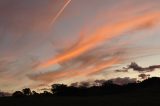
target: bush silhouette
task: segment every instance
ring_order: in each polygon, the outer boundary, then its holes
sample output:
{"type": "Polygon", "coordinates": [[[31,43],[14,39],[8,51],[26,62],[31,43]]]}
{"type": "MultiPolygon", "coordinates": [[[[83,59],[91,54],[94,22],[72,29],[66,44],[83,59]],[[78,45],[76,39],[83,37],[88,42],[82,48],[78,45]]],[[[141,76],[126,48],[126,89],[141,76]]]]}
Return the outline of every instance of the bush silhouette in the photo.
{"type": "Polygon", "coordinates": [[[39,93],[35,92],[37,91],[32,91],[32,96],[39,96],[39,93]]]}
{"type": "Polygon", "coordinates": [[[21,97],[25,95],[20,91],[16,91],[11,95],[14,97],[21,97]]]}
{"type": "Polygon", "coordinates": [[[52,87],[51,90],[53,94],[58,95],[64,95],[65,92],[64,91],[68,88],[67,85],[61,84],[54,84],[50,87],[52,87]]]}
{"type": "Polygon", "coordinates": [[[22,90],[22,91],[25,96],[29,96],[33,94],[32,93],[30,89],[31,88],[26,88],[22,90]]]}
{"type": "MultiPolygon", "coordinates": [[[[123,85],[118,85],[114,84],[111,80],[107,81],[100,81],[104,83],[100,84],[95,84],[101,86],[94,86],[90,87],[82,86],[76,87],[72,85],[73,86],[69,86],[62,84],[53,84],[51,87],[51,92],[47,91],[45,91],[42,93],[38,93],[34,91],[31,92],[30,88],[26,88],[21,91],[17,91],[13,93],[14,98],[15,97],[26,96],[87,96],[108,95],[113,94],[126,93],[136,91],[144,91],[141,89],[152,89],[156,90],[157,88],[159,91],[160,87],[160,78],[153,77],[138,83],[130,83],[123,85]]],[[[147,91],[146,93],[148,93],[147,91]]]]}

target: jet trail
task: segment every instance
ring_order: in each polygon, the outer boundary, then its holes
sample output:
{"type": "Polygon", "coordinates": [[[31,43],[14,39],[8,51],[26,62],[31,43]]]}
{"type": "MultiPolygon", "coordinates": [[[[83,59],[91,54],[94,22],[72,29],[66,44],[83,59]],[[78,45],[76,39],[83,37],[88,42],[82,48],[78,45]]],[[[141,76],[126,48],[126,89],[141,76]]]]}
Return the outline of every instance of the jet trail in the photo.
{"type": "Polygon", "coordinates": [[[50,26],[51,25],[53,25],[56,21],[57,19],[61,14],[71,1],[72,0],[68,0],[65,4],[56,15],[51,22],[50,26]]]}

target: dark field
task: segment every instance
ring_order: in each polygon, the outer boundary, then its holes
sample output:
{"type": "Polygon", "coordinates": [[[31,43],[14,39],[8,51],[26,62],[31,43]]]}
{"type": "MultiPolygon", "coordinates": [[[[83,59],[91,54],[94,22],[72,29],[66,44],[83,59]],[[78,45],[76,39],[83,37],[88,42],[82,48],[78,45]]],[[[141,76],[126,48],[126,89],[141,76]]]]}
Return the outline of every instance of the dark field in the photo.
{"type": "Polygon", "coordinates": [[[123,105],[128,106],[160,106],[160,94],[153,94],[149,93],[148,95],[146,94],[140,93],[142,94],[136,94],[130,93],[132,94],[123,94],[115,95],[101,96],[83,97],[73,97],[75,96],[69,97],[33,97],[28,97],[18,98],[12,97],[0,98],[0,106],[125,106],[123,105]]]}

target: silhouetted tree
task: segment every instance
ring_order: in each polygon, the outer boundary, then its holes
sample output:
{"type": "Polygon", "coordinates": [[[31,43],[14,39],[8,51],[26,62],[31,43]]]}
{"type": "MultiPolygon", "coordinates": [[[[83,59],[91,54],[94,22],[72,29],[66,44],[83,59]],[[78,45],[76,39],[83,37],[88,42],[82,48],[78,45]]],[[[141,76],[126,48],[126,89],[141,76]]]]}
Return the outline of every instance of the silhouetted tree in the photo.
{"type": "Polygon", "coordinates": [[[58,96],[90,96],[107,95],[113,94],[126,93],[139,92],[146,91],[143,93],[147,94],[147,93],[151,93],[156,92],[157,93],[157,89],[159,92],[160,86],[160,78],[152,77],[154,78],[150,78],[138,83],[137,82],[129,83],[124,85],[120,85],[114,84],[112,80],[104,81],[104,80],[96,82],[95,86],[93,86],[87,87],[90,85],[88,85],[89,83],[84,82],[83,86],[74,87],[73,85],[69,86],[62,84],[53,84],[51,87],[51,93],[47,91],[42,92],[44,93],[40,93],[40,94],[34,91],[30,92],[32,91],[28,88],[23,89],[21,93],[21,91],[17,91],[13,93],[13,96],[47,96],[53,96],[51,95],[58,96]],[[150,89],[154,91],[151,92],[150,91],[150,90],[150,89]],[[149,92],[148,91],[146,90],[149,90],[149,92]],[[156,88],[156,91],[155,90],[156,88]]]}
{"type": "Polygon", "coordinates": [[[27,96],[33,95],[32,94],[32,93],[30,89],[31,88],[26,88],[22,90],[23,94],[27,96]]]}
{"type": "Polygon", "coordinates": [[[37,91],[32,91],[32,96],[39,96],[39,93],[35,92],[37,91]]]}
{"type": "Polygon", "coordinates": [[[50,87],[52,87],[51,90],[52,93],[56,95],[57,93],[57,95],[62,94],[62,96],[64,92],[67,88],[67,85],[61,84],[54,84],[50,87]]]}
{"type": "Polygon", "coordinates": [[[44,91],[42,94],[42,96],[52,96],[52,93],[47,91],[44,91]]]}
{"type": "Polygon", "coordinates": [[[21,97],[25,95],[20,91],[16,91],[11,95],[14,97],[21,97]]]}

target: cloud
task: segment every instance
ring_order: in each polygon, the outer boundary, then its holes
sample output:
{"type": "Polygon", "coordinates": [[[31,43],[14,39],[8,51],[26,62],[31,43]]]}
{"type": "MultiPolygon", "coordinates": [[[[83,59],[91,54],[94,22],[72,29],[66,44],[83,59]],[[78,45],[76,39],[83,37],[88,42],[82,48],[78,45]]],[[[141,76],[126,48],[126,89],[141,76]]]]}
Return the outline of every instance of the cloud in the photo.
{"type": "Polygon", "coordinates": [[[70,86],[79,87],[86,87],[97,86],[101,86],[105,83],[108,82],[112,82],[114,84],[120,85],[124,85],[130,83],[136,83],[137,81],[137,79],[135,78],[126,77],[122,78],[119,77],[115,78],[106,80],[102,79],[103,80],[88,81],[84,81],[80,82],[71,83],[70,86]]]}
{"type": "MultiPolygon", "coordinates": [[[[73,1],[66,9],[63,15],[56,15],[58,12],[61,13],[62,8],[67,1],[65,0],[19,0],[1,0],[0,3],[0,50],[0,58],[6,58],[1,60],[0,61],[0,86],[7,89],[13,87],[17,88],[26,86],[39,87],[38,83],[45,82],[46,86],[50,83],[57,81],[65,81],[78,79],[82,81],[84,77],[87,78],[98,75],[104,71],[107,71],[111,68],[127,61],[133,55],[139,57],[144,56],[144,52],[147,53],[155,52],[154,48],[145,50],[140,48],[141,50],[130,48],[139,41],[143,43],[144,38],[148,37],[148,30],[149,30],[159,23],[160,15],[159,11],[155,11],[156,9],[155,5],[160,5],[156,2],[139,2],[138,0],[130,1],[117,2],[113,1],[92,1],[90,6],[87,5],[86,1],[73,1]],[[40,58],[41,62],[33,61],[27,54],[35,55],[40,58]],[[53,16],[56,21],[56,17],[60,17],[56,22],[53,29],[50,25],[53,20],[54,23],[53,16]],[[145,33],[138,33],[140,32],[145,30],[145,33]],[[50,41],[54,41],[51,46],[50,41]],[[99,13],[102,14],[99,18],[99,13]],[[78,14],[78,17],[73,15],[78,14]],[[79,17],[80,14],[83,18],[79,17]],[[133,4],[136,3],[136,6],[133,4]]],[[[153,70],[159,66],[153,66],[148,69],[153,70]]],[[[124,67],[122,71],[126,72],[129,70],[124,67]]],[[[142,71],[144,68],[139,66],[138,69],[142,71]]]]}
{"type": "Polygon", "coordinates": [[[111,79],[111,82],[112,80],[114,84],[122,85],[130,83],[136,83],[137,79],[135,78],[126,77],[122,78],[118,77],[118,78],[111,79]]]}
{"type": "Polygon", "coordinates": [[[38,63],[38,60],[36,59],[31,58],[33,57],[27,58],[29,57],[22,57],[24,58],[20,58],[16,60],[12,60],[4,59],[0,60],[0,86],[2,90],[6,90],[6,91],[10,90],[9,91],[14,89],[17,88],[17,89],[23,87],[28,84],[31,83],[29,80],[28,81],[26,75],[32,72],[32,67],[38,63]],[[26,83],[23,82],[28,82],[26,83]]]}
{"type": "Polygon", "coordinates": [[[116,23],[104,26],[103,26],[99,28],[92,34],[88,38],[81,42],[78,46],[71,50],[67,52],[60,54],[57,56],[50,59],[49,60],[42,63],[37,66],[38,69],[41,69],[46,68],[50,66],[52,66],[59,63],[65,62],[76,57],[77,57],[90,50],[97,47],[100,44],[110,40],[111,39],[118,36],[122,35],[122,33],[130,31],[136,30],[144,26],[146,27],[146,24],[151,23],[156,21],[157,23],[160,19],[160,14],[155,12],[151,13],[149,13],[141,16],[137,16],[126,20],[124,21],[125,20],[116,23]]]}
{"type": "Polygon", "coordinates": [[[144,80],[149,78],[150,76],[150,74],[145,74],[143,73],[137,76],[144,80]]]}
{"type": "Polygon", "coordinates": [[[54,17],[55,16],[57,12],[65,2],[65,0],[60,0],[62,1],[56,0],[26,0],[13,0],[15,1],[9,0],[0,0],[0,48],[1,50],[0,57],[14,57],[19,58],[20,55],[24,56],[25,55],[30,53],[35,50],[39,49],[40,44],[44,44],[51,38],[50,31],[51,33],[50,22],[52,21],[52,17],[54,17]]]}
{"type": "Polygon", "coordinates": [[[129,69],[133,69],[133,71],[142,72],[151,72],[155,70],[155,69],[159,69],[160,67],[160,65],[154,65],[147,67],[142,67],[137,64],[138,63],[132,62],[131,64],[126,67],[122,67],[124,68],[119,70],[114,70],[117,72],[128,72],[129,69]]]}
{"type": "MultiPolygon", "coordinates": [[[[59,81],[63,81],[72,79],[77,78],[89,77],[93,75],[97,75],[102,72],[108,70],[114,66],[115,65],[125,61],[129,59],[126,58],[128,58],[126,54],[127,49],[122,48],[123,45],[117,43],[118,47],[114,45],[110,46],[112,47],[105,46],[105,48],[102,47],[93,49],[93,50],[77,57],[73,59],[69,60],[65,62],[60,63],[60,68],[55,70],[49,70],[48,72],[44,72],[42,68],[42,72],[36,72],[29,75],[28,76],[31,80],[36,81],[40,81],[48,83],[53,83],[59,81]],[[111,60],[117,60],[111,64],[108,67],[108,62],[111,60]]],[[[123,67],[123,69],[117,70],[115,71],[124,72],[128,72],[128,66],[127,68],[123,67]]],[[[141,53],[143,50],[142,48],[141,51],[139,50],[141,53]]],[[[144,48],[145,52],[147,51],[144,48]]],[[[131,64],[130,69],[132,66],[131,64]]],[[[138,68],[140,67],[139,65],[138,68]]],[[[136,49],[137,51],[137,48],[136,49]]],[[[134,52],[134,49],[133,50],[134,52]]]]}
{"type": "MultiPolygon", "coordinates": [[[[41,73],[29,75],[28,77],[33,80],[41,81],[54,82],[54,81],[66,78],[69,79],[69,78],[80,77],[88,76],[92,74],[98,73],[102,71],[106,68],[110,67],[116,63],[120,61],[118,57],[114,57],[110,59],[109,59],[93,65],[94,66],[81,67],[81,65],[77,68],[73,69],[75,68],[60,70],[58,70],[54,72],[50,71],[52,72],[41,73]]],[[[91,63],[90,65],[92,65],[91,63]]]]}
{"type": "MultiPolygon", "coordinates": [[[[67,79],[71,79],[79,77],[89,76],[94,75],[101,72],[110,67],[111,67],[116,64],[120,63],[120,61],[123,61],[123,55],[125,55],[125,50],[118,46],[119,47],[113,45],[105,51],[101,51],[101,49],[97,48],[98,43],[100,43],[112,41],[112,38],[116,37],[121,36],[121,31],[128,31],[131,27],[131,31],[141,29],[143,25],[145,25],[149,22],[154,22],[158,18],[159,20],[159,14],[157,13],[158,14],[152,17],[151,18],[149,14],[142,16],[135,17],[132,19],[128,19],[127,21],[123,21],[112,25],[110,26],[106,26],[108,27],[105,31],[105,27],[103,30],[103,27],[98,29],[98,31],[94,33],[88,38],[80,40],[79,41],[76,45],[67,51],[61,53],[50,60],[45,62],[43,62],[36,67],[42,70],[50,66],[54,66],[56,64],[60,64],[61,68],[57,70],[47,72],[43,72],[43,71],[38,73],[36,69],[36,73],[34,73],[28,76],[31,80],[38,81],[46,82],[49,83],[57,81],[59,81],[67,79]],[[104,59],[108,58],[115,59],[116,61],[114,62],[110,62],[113,64],[108,65],[108,59],[105,64],[105,62],[103,62],[104,59]],[[116,29],[117,29],[117,34],[120,34],[115,36],[113,35],[112,37],[112,33],[116,33],[114,32],[115,30],[112,31],[112,27],[116,29]],[[109,31],[108,38],[105,34],[108,29],[109,31]],[[109,35],[110,33],[111,35],[110,37],[109,35]],[[132,22],[133,19],[133,24],[132,22]]],[[[133,41],[129,41],[129,43],[134,42],[134,39],[133,41]]],[[[122,71],[128,71],[124,67],[125,70],[122,71]]],[[[127,55],[124,57],[127,58],[127,55]]],[[[136,38],[139,39],[140,37],[136,38]]]]}
{"type": "MultiPolygon", "coordinates": [[[[81,81],[83,82],[79,82],[71,83],[70,86],[77,87],[87,87],[96,86],[96,83],[93,81],[81,81]]],[[[105,80],[104,79],[104,81],[105,81],[105,80]]],[[[102,83],[101,82],[101,84],[102,84],[102,83]]],[[[98,85],[98,84],[97,83],[97,85],[98,85]]]]}

